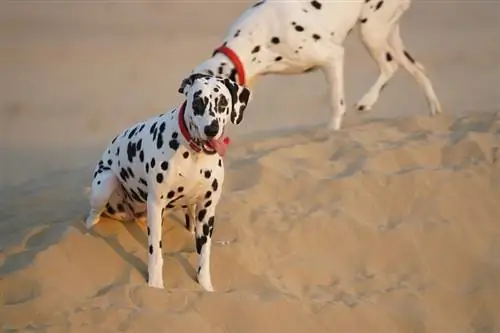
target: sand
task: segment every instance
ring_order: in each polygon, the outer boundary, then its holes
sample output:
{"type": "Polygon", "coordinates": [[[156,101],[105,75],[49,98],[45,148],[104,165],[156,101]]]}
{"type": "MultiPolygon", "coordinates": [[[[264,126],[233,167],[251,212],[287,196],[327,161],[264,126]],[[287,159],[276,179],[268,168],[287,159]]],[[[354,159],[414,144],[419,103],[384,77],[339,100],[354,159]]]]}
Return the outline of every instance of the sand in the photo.
{"type": "MultiPolygon", "coordinates": [[[[402,71],[393,79],[370,114],[349,111],[342,131],[329,135],[324,129],[328,119],[325,84],[319,73],[290,77],[266,77],[258,83],[242,126],[229,129],[233,139],[227,158],[228,174],[218,212],[212,256],[213,293],[204,292],[194,280],[196,257],[192,236],[184,229],[177,213],[166,221],[164,233],[165,291],[146,287],[146,239],[144,225],[104,220],[89,234],[84,233],[82,221],[87,209],[86,193],[94,164],[108,140],[120,130],[138,120],[164,111],[182,100],[176,89],[189,69],[208,55],[246,3],[105,3],[68,1],[2,3],[0,10],[0,130],[3,137],[0,141],[0,329],[4,332],[372,332],[500,332],[500,94],[499,43],[491,43],[498,28],[499,6],[487,3],[415,3],[403,23],[403,37],[412,53],[426,65],[447,113],[435,118],[428,117],[425,99],[415,83],[402,71]],[[211,16],[192,19],[210,10],[211,16]]],[[[353,105],[375,79],[377,71],[354,35],[347,43],[346,87],[349,104],[353,105]]]]}

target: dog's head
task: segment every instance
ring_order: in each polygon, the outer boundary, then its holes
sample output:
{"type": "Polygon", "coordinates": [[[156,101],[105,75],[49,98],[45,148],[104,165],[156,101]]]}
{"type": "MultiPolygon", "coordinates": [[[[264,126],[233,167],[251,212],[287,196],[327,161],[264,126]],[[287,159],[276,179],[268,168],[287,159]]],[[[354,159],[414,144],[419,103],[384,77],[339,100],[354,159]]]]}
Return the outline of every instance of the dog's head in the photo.
{"type": "Polygon", "coordinates": [[[243,114],[249,100],[251,92],[246,87],[242,86],[227,78],[220,78],[206,74],[194,73],[182,81],[179,92],[186,96],[185,119],[186,124],[193,138],[203,142],[217,144],[217,141],[222,140],[225,127],[229,120],[234,124],[239,124],[243,118],[243,114]]]}

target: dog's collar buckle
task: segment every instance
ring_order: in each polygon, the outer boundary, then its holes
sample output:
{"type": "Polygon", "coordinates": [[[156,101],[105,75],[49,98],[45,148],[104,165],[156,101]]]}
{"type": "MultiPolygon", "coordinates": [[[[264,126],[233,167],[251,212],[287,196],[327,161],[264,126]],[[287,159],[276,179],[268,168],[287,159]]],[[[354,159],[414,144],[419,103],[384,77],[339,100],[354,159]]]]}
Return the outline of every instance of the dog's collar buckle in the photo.
{"type": "Polygon", "coordinates": [[[244,67],[240,59],[236,53],[231,49],[225,45],[223,45],[214,50],[213,55],[213,56],[218,53],[221,53],[225,55],[234,64],[236,71],[238,75],[240,85],[244,85],[246,80],[244,67]]]}

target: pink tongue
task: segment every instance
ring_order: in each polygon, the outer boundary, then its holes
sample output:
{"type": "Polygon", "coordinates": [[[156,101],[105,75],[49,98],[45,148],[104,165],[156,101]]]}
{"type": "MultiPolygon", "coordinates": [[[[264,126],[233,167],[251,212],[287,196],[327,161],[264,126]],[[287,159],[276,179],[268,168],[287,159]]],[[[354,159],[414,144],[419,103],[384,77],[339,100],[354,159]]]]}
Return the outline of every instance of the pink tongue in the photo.
{"type": "Polygon", "coordinates": [[[222,137],[218,139],[211,139],[209,142],[210,144],[216,151],[220,156],[224,156],[227,150],[227,146],[229,145],[230,141],[228,137],[222,138],[222,137]]]}

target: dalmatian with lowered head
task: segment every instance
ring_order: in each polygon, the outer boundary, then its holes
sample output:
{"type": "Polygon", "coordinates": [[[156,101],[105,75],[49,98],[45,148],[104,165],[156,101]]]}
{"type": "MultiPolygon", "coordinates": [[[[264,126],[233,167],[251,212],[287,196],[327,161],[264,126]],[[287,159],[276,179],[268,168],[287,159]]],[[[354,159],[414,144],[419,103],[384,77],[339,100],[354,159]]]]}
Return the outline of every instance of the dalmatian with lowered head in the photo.
{"type": "Polygon", "coordinates": [[[258,76],[270,74],[297,74],[317,69],[323,72],[327,82],[332,114],[328,127],[332,130],[339,130],[346,110],[344,94],[344,41],[355,25],[359,22],[361,40],[380,70],[379,77],[364,96],[357,102],[356,107],[358,111],[369,111],[378,100],[379,94],[400,66],[406,69],[418,83],[425,93],[430,109],[430,114],[435,115],[441,112],[441,106],[423,66],[406,51],[400,35],[399,23],[402,16],[409,7],[411,0],[352,0],[346,1],[304,0],[289,1],[275,0],[263,0],[256,3],[245,11],[230,28],[221,46],[214,51],[213,56],[199,65],[192,71],[199,73],[210,73],[230,78],[250,88],[258,76]]]}
{"type": "Polygon", "coordinates": [[[180,90],[185,96],[186,100],[181,106],[169,112],[133,125],[112,140],[95,169],[90,196],[90,209],[86,221],[87,230],[93,227],[99,220],[102,214],[118,220],[131,220],[145,216],[147,220],[148,240],[148,283],[150,287],[163,288],[162,263],[162,218],[167,210],[178,208],[188,208],[193,211],[195,219],[195,237],[196,249],[199,256],[198,281],[205,290],[213,291],[210,269],[211,238],[215,221],[215,211],[220,198],[224,179],[224,169],[222,157],[225,153],[227,141],[224,135],[225,126],[230,122],[238,125],[241,121],[250,96],[250,90],[226,78],[219,78],[203,74],[194,74],[183,81],[180,90]]]}

